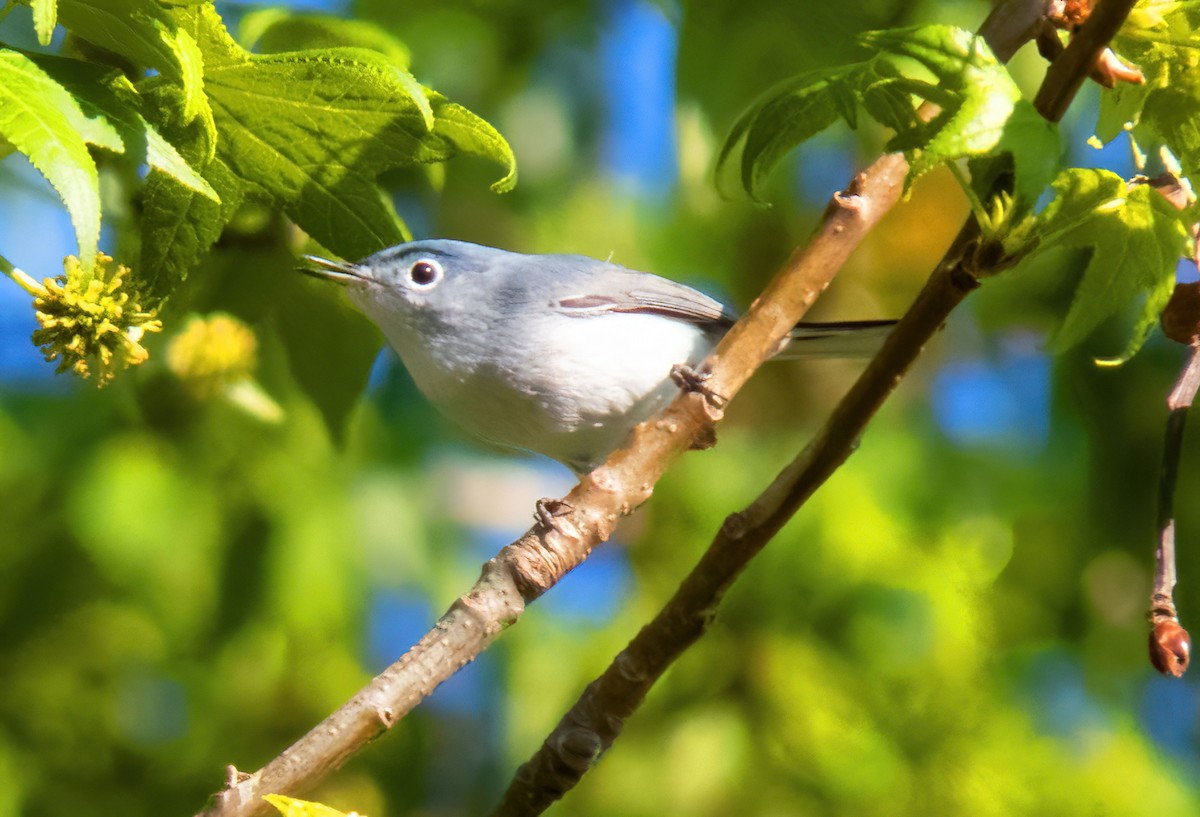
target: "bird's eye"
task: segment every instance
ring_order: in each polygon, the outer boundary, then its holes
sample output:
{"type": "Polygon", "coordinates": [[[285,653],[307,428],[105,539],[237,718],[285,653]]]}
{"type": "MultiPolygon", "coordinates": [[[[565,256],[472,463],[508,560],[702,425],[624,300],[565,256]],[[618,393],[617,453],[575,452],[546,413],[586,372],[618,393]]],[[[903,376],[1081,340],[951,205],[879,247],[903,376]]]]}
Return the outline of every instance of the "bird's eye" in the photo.
{"type": "Polygon", "coordinates": [[[410,280],[416,289],[428,289],[436,285],[443,278],[443,270],[440,264],[432,259],[421,259],[413,264],[409,272],[410,280]]]}

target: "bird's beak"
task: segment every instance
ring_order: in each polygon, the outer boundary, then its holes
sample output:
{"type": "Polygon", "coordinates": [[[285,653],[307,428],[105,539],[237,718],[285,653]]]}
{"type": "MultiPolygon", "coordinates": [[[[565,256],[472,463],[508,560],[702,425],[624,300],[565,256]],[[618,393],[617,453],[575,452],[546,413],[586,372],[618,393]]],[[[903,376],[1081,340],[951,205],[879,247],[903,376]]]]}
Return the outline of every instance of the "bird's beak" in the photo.
{"type": "Polygon", "coordinates": [[[312,266],[299,267],[299,271],[309,275],[343,285],[358,282],[366,282],[372,280],[370,275],[362,268],[352,263],[331,260],[311,255],[303,255],[303,259],[312,266]]]}

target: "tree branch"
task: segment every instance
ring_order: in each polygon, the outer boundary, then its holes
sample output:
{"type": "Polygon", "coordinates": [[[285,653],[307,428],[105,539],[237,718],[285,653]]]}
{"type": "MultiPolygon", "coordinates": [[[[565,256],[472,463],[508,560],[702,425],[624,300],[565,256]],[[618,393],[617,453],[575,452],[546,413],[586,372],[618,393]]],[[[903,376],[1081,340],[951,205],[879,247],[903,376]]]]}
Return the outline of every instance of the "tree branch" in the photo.
{"type": "MultiPolygon", "coordinates": [[[[711,545],[664,608],[637,635],[601,676],[590,684],[529,761],[520,768],[491,817],[525,817],[541,813],[574,786],[619,735],[626,721],[664,671],[706,631],[724,594],[749,562],[856,448],[865,427],[954,308],[985,278],[1012,264],[1009,258],[995,258],[986,266],[978,266],[979,224],[971,215],[920,294],[814,439],[748,508],[727,518],[711,545]]],[[[1071,89],[1067,95],[1053,95],[1054,105],[1066,108],[1091,67],[1091,60],[1073,62],[1080,79],[1056,71],[1053,81],[1071,89]]],[[[1036,35],[1039,25],[988,25],[998,16],[995,10],[981,30],[1012,32],[1027,39],[1036,35]]],[[[1119,6],[1125,8],[1112,31],[1116,31],[1131,5],[1127,0],[1107,0],[1100,8],[1119,6]]],[[[1011,56],[1018,47],[1008,43],[992,45],[993,50],[1011,56]]],[[[1047,116],[1062,113],[1055,107],[1042,112],[1047,116]]],[[[1014,11],[1008,19],[1024,19],[1014,11]]]]}
{"type": "Polygon", "coordinates": [[[1136,0],[1103,0],[1074,34],[1065,50],[1052,61],[1034,102],[1036,109],[1049,121],[1056,122],[1060,120],[1084,81],[1126,19],[1136,0]]]}
{"type": "Polygon", "coordinates": [[[727,518],[707,551],[663,609],[635,637],[601,676],[591,683],[531,759],[519,769],[492,817],[522,817],[541,813],[570,789],[619,735],[627,718],[636,710],[649,690],[666,669],[705,632],[727,588],[781,527],[854,450],[863,428],[897,385],[928,339],[939,329],[950,312],[979,283],[964,270],[965,257],[978,233],[975,229],[964,229],[932,277],[870,364],[810,444],[789,464],[751,505],[727,518]]]}
{"type": "MultiPolygon", "coordinates": [[[[374,738],[392,726],[443,681],[473,659],[523,613],[525,605],[541,595],[611,535],[619,520],[647,500],[666,467],[681,453],[710,439],[722,413],[696,392],[681,395],[658,416],[636,427],[627,445],[579,483],[566,497],[551,526],[536,526],[485,564],[480,580],[443,615],[427,635],[338,710],[253,775],[236,775],[237,782],[218,793],[202,817],[247,817],[267,811],[264,793],[299,794],[308,790],[374,738]]],[[[901,154],[888,154],[857,175],[848,188],[833,197],[811,243],[793,253],[771,283],[705,362],[706,389],[727,400],[736,394],[762,362],[771,357],[861,241],[900,196],[908,166],[901,154]]]]}

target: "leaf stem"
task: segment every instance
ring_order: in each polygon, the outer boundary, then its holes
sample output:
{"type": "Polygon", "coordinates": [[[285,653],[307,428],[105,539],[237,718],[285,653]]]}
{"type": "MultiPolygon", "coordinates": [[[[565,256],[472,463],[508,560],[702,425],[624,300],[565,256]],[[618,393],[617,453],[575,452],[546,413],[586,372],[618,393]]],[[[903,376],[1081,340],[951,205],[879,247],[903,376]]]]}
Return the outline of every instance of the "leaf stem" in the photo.
{"type": "Polygon", "coordinates": [[[981,199],[977,195],[970,182],[966,177],[957,161],[949,161],[946,165],[962,189],[966,196],[977,221],[982,225],[990,224],[990,215],[981,199]]]}

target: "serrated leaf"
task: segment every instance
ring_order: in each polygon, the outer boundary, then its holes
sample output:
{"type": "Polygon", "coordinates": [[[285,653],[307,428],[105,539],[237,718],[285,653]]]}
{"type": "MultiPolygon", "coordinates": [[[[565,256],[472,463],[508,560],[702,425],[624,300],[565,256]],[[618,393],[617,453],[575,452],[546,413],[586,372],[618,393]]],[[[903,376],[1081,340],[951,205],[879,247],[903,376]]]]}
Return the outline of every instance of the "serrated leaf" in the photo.
{"type": "Polygon", "coordinates": [[[716,171],[719,177],[734,151],[741,145],[741,178],[744,189],[756,200],[761,200],[760,194],[766,178],[786,154],[831,125],[856,105],[846,81],[866,67],[862,65],[840,69],[812,71],[791,79],[771,90],[735,122],[718,155],[716,171]],[[852,97],[847,105],[847,94],[852,97]]]}
{"type": "Polygon", "coordinates": [[[1127,309],[1129,305],[1143,298],[1143,306],[1137,329],[1122,357],[1126,358],[1136,352],[1173,287],[1175,265],[1186,248],[1188,236],[1181,213],[1148,185],[1136,185],[1129,189],[1123,179],[1107,170],[1071,169],[1060,173],[1052,185],[1058,196],[1038,215],[1032,230],[1037,245],[1030,257],[1054,248],[1084,248],[1092,251],[1076,289],[1069,311],[1051,341],[1051,349],[1060,352],[1078,344],[1104,320],[1127,309]]]}
{"type": "Polygon", "coordinates": [[[1150,149],[1164,144],[1179,159],[1184,175],[1196,182],[1200,174],[1200,104],[1200,3],[1163,4],[1135,11],[1113,42],[1122,57],[1135,63],[1145,76],[1145,84],[1140,86],[1123,85],[1102,95],[1096,135],[1105,144],[1124,130],[1130,130],[1137,143],[1150,149]]]}
{"type": "Polygon", "coordinates": [[[85,269],[90,269],[95,260],[99,238],[101,210],[97,168],[76,125],[85,118],[77,103],[67,90],[47,76],[29,57],[11,50],[0,49],[0,135],[28,157],[31,163],[44,175],[61,197],[71,217],[79,246],[79,257],[85,269]]]}
{"type": "Polygon", "coordinates": [[[57,21],[57,0],[32,0],[31,5],[35,30],[40,45],[49,47],[57,21]]]}
{"type": "MultiPolygon", "coordinates": [[[[1044,168],[1047,144],[1054,142],[1050,156],[1057,157],[1057,139],[1051,126],[1038,123],[1030,105],[1018,106],[1022,95],[1005,68],[997,61],[981,37],[953,27],[939,25],[865,33],[860,39],[866,45],[890,55],[917,60],[939,81],[935,92],[926,84],[912,84],[911,93],[939,105],[943,111],[928,125],[915,125],[910,136],[900,129],[893,144],[910,152],[910,173],[906,185],[941,163],[1007,152],[1013,153],[1018,179],[1026,167],[1044,168]],[[1014,115],[1020,117],[1010,127],[1014,115]]],[[[1050,177],[1043,169],[1033,175],[1039,183],[1033,200],[1050,177]]],[[[1022,190],[1036,186],[1032,179],[1022,190]]]]}
{"type": "Polygon", "coordinates": [[[191,270],[207,253],[243,202],[244,194],[240,180],[217,157],[205,169],[206,183],[221,194],[219,202],[202,195],[165,174],[153,172],[148,176],[141,200],[141,222],[142,246],[139,279],[150,294],[165,296],[187,277],[191,270]]]}
{"type": "Polygon", "coordinates": [[[153,0],[58,0],[58,15],[61,23],[83,39],[126,57],[139,67],[152,68],[184,89],[185,111],[187,119],[208,115],[208,106],[203,94],[203,62],[197,42],[185,31],[181,30],[170,11],[153,0]]]}
{"type": "Polygon", "coordinates": [[[380,52],[399,68],[407,70],[412,57],[407,46],[385,29],[369,22],[315,14],[297,14],[285,8],[276,7],[258,10],[246,15],[239,25],[237,38],[244,48],[261,53],[272,53],[342,47],[364,48],[380,52]]]}
{"type": "Polygon", "coordinates": [[[88,143],[122,154],[137,165],[144,163],[174,178],[180,183],[215,201],[219,200],[217,194],[208,183],[140,113],[141,98],[120,71],[98,72],[95,65],[81,61],[47,56],[33,56],[34,61],[53,79],[75,96],[83,116],[77,126],[88,143]]]}
{"type": "Polygon", "coordinates": [[[888,148],[905,151],[911,165],[906,187],[938,164],[1011,153],[1016,174],[1017,197],[1027,210],[1041,193],[1057,165],[1059,146],[1056,128],[1036,116],[1005,69],[980,37],[950,26],[934,25],[865,33],[859,40],[876,55],[865,62],[833,70],[805,74],[777,87],[749,109],[734,126],[718,157],[718,175],[736,147],[742,145],[742,185],[756,198],[766,176],[786,153],[840,117],[855,127],[856,117],[850,111],[859,104],[878,122],[897,131],[888,148]],[[941,112],[929,123],[917,117],[914,98],[937,104],[941,112]]]}
{"type": "Polygon", "coordinates": [[[291,218],[322,244],[345,257],[361,257],[406,239],[405,231],[381,200],[374,179],[385,169],[447,159],[454,151],[449,143],[432,135],[428,127],[429,101],[402,78],[402,72],[378,54],[357,48],[252,57],[245,63],[223,65],[209,70],[208,89],[222,139],[218,152],[233,172],[280,203],[291,218]]]}
{"type": "Polygon", "coordinates": [[[434,92],[427,92],[432,106],[433,121],[432,132],[450,143],[456,151],[494,161],[505,168],[505,176],[490,185],[493,192],[502,193],[511,191],[517,183],[517,167],[515,157],[508,143],[489,123],[462,106],[452,102],[434,92]]]}
{"type": "Polygon", "coordinates": [[[998,64],[982,37],[957,27],[944,25],[923,25],[919,26],[864,32],[859,38],[860,43],[868,48],[910,58],[920,63],[936,77],[947,90],[963,90],[978,78],[972,71],[990,72],[998,64]]]}
{"type": "Polygon", "coordinates": [[[219,66],[243,64],[249,60],[250,54],[233,40],[226,28],[220,15],[210,3],[177,6],[167,11],[172,20],[194,40],[202,53],[206,70],[219,66]]]}

